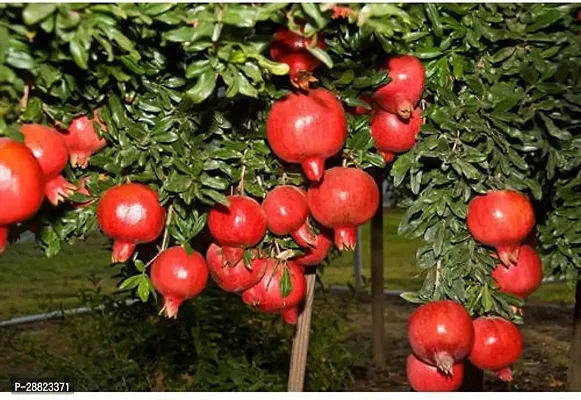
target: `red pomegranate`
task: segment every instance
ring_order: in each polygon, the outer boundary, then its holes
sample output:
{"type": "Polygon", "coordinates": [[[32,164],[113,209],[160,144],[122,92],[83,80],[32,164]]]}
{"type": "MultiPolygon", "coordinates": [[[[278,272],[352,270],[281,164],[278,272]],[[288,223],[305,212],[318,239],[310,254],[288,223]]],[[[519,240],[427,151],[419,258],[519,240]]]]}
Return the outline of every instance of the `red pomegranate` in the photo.
{"type": "Polygon", "coordinates": [[[137,244],[152,242],[159,237],[164,227],[165,211],[159,203],[158,194],[146,185],[135,183],[126,183],[109,189],[104,193],[97,206],[97,218],[100,229],[108,236],[114,239],[112,258],[112,263],[125,262],[131,257],[137,244]]]}
{"type": "Polygon", "coordinates": [[[304,266],[314,266],[319,264],[324,261],[327,257],[330,250],[333,244],[333,235],[332,231],[323,228],[317,236],[313,247],[308,247],[305,254],[294,259],[298,263],[304,266]]]}
{"type": "Polygon", "coordinates": [[[274,153],[283,160],[290,163],[300,163],[307,178],[312,181],[319,181],[324,173],[325,160],[340,151],[345,142],[347,134],[347,123],[343,106],[333,93],[323,88],[309,90],[306,94],[300,93],[291,93],[273,105],[267,120],[267,139],[274,153]]]}
{"type": "Polygon", "coordinates": [[[474,340],[474,328],[469,314],[463,306],[451,300],[442,300],[427,303],[419,307],[410,317],[408,327],[408,339],[414,353],[422,361],[435,366],[441,371],[452,375],[454,364],[463,360],[470,354],[474,340]]]}
{"type": "Polygon", "coordinates": [[[248,289],[258,283],[263,276],[266,270],[266,263],[265,258],[258,258],[258,253],[255,249],[250,266],[246,266],[243,260],[238,261],[237,265],[231,266],[227,263],[222,254],[222,249],[217,245],[213,243],[209,247],[206,254],[206,259],[209,271],[213,279],[219,287],[228,292],[238,292],[248,289]]]}
{"type": "Polygon", "coordinates": [[[26,124],[21,126],[21,131],[24,136],[24,144],[32,151],[43,171],[45,178],[45,194],[50,203],[56,206],[60,202],[69,197],[77,189],[74,185],[66,180],[61,174],[69,159],[68,149],[62,135],[56,130],[47,126],[36,124],[26,124]]]}
{"type": "Polygon", "coordinates": [[[298,306],[294,306],[294,307],[287,308],[282,310],[281,313],[283,319],[287,324],[294,325],[297,323],[298,319],[298,306]]]}
{"type": "Polygon", "coordinates": [[[9,231],[7,226],[0,226],[0,252],[1,254],[4,250],[8,239],[8,235],[9,231]]]}
{"type": "MultiPolygon", "coordinates": [[[[270,48],[270,56],[275,61],[284,63],[290,66],[289,75],[292,82],[297,83],[301,78],[301,73],[309,73],[315,70],[321,63],[317,58],[310,53],[307,49],[311,44],[312,40],[301,36],[291,31],[286,27],[281,27],[277,32],[274,39],[271,43],[270,48]]],[[[323,49],[325,48],[323,37],[320,34],[317,41],[316,47],[323,49]]],[[[304,25],[302,29],[304,32],[304,25]]]]}
{"type": "Polygon", "coordinates": [[[249,289],[242,292],[242,300],[247,304],[257,308],[259,311],[267,313],[279,312],[299,305],[306,293],[306,282],[303,269],[300,265],[293,261],[281,261],[270,258],[266,258],[266,272],[262,279],[254,286],[249,289]],[[287,296],[283,296],[283,287],[281,287],[281,282],[284,278],[285,274],[288,274],[291,289],[287,296]]]}
{"type": "Polygon", "coordinates": [[[69,126],[68,133],[64,135],[67,144],[69,148],[71,166],[85,168],[88,166],[88,161],[91,155],[105,147],[106,143],[105,139],[100,138],[94,126],[96,121],[105,132],[106,126],[98,119],[97,112],[95,110],[93,119],[89,119],[86,115],[74,119],[69,126]]]}
{"type": "Polygon", "coordinates": [[[334,237],[335,244],[339,250],[354,248],[356,243],[356,227],[370,220],[379,206],[379,191],[373,178],[365,172],[355,168],[335,167],[325,171],[322,183],[312,183],[307,194],[309,208],[313,217],[322,225],[335,230],[334,237]]]}
{"type": "Polygon", "coordinates": [[[31,150],[23,144],[8,138],[0,138],[0,205],[0,226],[4,230],[9,225],[27,220],[33,216],[39,210],[44,198],[45,178],[41,167],[31,150]]]}
{"type": "Polygon", "coordinates": [[[228,196],[229,206],[225,206],[221,204],[216,204],[210,211],[208,217],[208,225],[211,235],[222,247],[222,255],[230,266],[236,266],[243,256],[244,249],[257,245],[265,235],[267,226],[266,216],[260,204],[255,200],[246,196],[228,196]]]}
{"type": "Polygon", "coordinates": [[[297,187],[288,185],[276,187],[268,193],[262,204],[266,217],[268,230],[274,234],[281,236],[290,234],[299,243],[306,243],[313,246],[316,238],[307,225],[309,212],[306,194],[303,190],[297,187]]]}
{"type": "Polygon", "coordinates": [[[409,55],[393,56],[388,60],[387,65],[389,71],[388,75],[391,81],[374,92],[374,99],[377,104],[386,111],[397,114],[404,119],[410,118],[414,109],[421,98],[425,82],[425,70],[420,60],[413,56],[409,55]]]}
{"type": "Polygon", "coordinates": [[[164,314],[169,318],[177,318],[178,309],[184,300],[194,298],[205,288],[208,278],[208,271],[204,257],[199,253],[194,251],[189,256],[182,246],[176,246],[167,249],[160,253],[153,263],[151,269],[151,280],[156,291],[162,294],[164,301],[164,305],[160,312],[164,314]]]}
{"type": "Polygon", "coordinates": [[[454,364],[451,374],[446,374],[438,370],[437,367],[427,364],[418,359],[414,354],[410,354],[407,359],[406,373],[408,381],[413,390],[417,392],[449,392],[458,390],[463,382],[464,366],[462,362],[454,364]]]}
{"type": "Polygon", "coordinates": [[[469,204],[467,212],[467,225],[470,232],[476,240],[486,245],[495,247],[501,262],[507,266],[518,261],[519,249],[521,243],[534,226],[535,222],[533,207],[525,196],[517,192],[509,190],[491,190],[486,195],[474,197],[469,204]]]}
{"type": "MultiPolygon", "coordinates": [[[[361,106],[358,105],[354,107],[349,111],[354,115],[361,115],[368,114],[372,112],[372,110],[365,108],[361,106]]],[[[368,104],[373,107],[374,103],[373,99],[371,96],[365,95],[361,95],[360,99],[368,104]]]]}
{"type": "Polygon", "coordinates": [[[470,362],[478,368],[485,370],[492,370],[502,381],[512,381],[512,376],[510,366],[516,362],[520,356],[523,348],[523,342],[521,334],[517,327],[511,322],[505,319],[494,316],[488,317],[479,317],[473,321],[475,336],[474,345],[470,354],[470,362]]]}
{"type": "Polygon", "coordinates": [[[501,263],[496,266],[492,273],[492,276],[496,282],[500,290],[502,291],[524,299],[536,290],[541,284],[543,276],[542,265],[541,260],[533,248],[524,244],[520,249],[517,263],[508,267],[501,263]]]}
{"type": "Polygon", "coordinates": [[[379,109],[375,110],[372,118],[370,122],[371,134],[375,141],[375,146],[383,156],[386,162],[392,161],[396,153],[402,153],[410,150],[416,144],[416,137],[419,132],[423,122],[420,109],[416,108],[409,119],[403,120],[397,115],[379,109]]]}

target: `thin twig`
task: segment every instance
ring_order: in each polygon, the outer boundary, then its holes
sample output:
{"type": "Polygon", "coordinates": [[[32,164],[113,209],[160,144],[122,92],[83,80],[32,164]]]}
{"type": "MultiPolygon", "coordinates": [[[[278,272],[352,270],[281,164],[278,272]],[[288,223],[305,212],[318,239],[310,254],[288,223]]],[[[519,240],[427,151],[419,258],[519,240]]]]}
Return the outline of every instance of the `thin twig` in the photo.
{"type": "Polygon", "coordinates": [[[246,149],[243,154],[241,161],[242,166],[241,170],[241,174],[239,184],[237,189],[240,195],[244,195],[244,177],[246,169],[245,161],[245,157],[247,153],[248,149],[246,149]]]}
{"type": "Polygon", "coordinates": [[[166,250],[169,244],[169,229],[170,227],[173,214],[173,209],[172,205],[169,205],[168,210],[165,226],[162,242],[162,245],[160,251],[146,264],[145,268],[147,269],[157,258],[164,250],[166,250]]]}
{"type": "Polygon", "coordinates": [[[29,98],[30,90],[30,85],[25,85],[24,88],[23,95],[20,100],[19,105],[19,107],[22,109],[20,110],[25,110],[27,107],[29,98]]]}
{"type": "Polygon", "coordinates": [[[435,288],[438,288],[440,283],[441,264],[441,260],[438,260],[436,267],[435,285],[435,288]]]}

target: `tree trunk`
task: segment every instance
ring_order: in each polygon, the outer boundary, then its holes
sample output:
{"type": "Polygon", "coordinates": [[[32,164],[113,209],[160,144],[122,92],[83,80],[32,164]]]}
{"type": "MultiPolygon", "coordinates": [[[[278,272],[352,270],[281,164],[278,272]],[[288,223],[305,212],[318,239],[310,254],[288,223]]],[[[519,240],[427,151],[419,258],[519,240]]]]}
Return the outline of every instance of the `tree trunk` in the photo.
{"type": "Polygon", "coordinates": [[[581,280],[578,280],[576,285],[574,310],[573,317],[573,333],[570,346],[567,385],[567,390],[577,392],[581,391],[581,280]]]}
{"type": "Polygon", "coordinates": [[[307,289],[304,308],[298,318],[295,336],[293,343],[289,371],[288,392],[302,392],[304,388],[304,382],[308,352],[309,338],[311,323],[312,308],[314,299],[314,292],[316,277],[316,272],[306,276],[307,282],[307,289]]]}
{"type": "MultiPolygon", "coordinates": [[[[380,197],[379,206],[374,216],[371,221],[371,278],[372,312],[372,358],[373,362],[376,367],[383,367],[385,362],[384,357],[384,278],[383,251],[383,208],[382,203],[383,191],[380,189],[380,197]]],[[[383,171],[377,170],[374,175],[378,187],[381,188],[383,179],[383,171]]]]}
{"type": "Polygon", "coordinates": [[[459,390],[462,392],[479,392],[483,391],[483,381],[484,375],[482,370],[474,366],[469,360],[465,360],[464,365],[464,377],[462,385],[459,390]]]}

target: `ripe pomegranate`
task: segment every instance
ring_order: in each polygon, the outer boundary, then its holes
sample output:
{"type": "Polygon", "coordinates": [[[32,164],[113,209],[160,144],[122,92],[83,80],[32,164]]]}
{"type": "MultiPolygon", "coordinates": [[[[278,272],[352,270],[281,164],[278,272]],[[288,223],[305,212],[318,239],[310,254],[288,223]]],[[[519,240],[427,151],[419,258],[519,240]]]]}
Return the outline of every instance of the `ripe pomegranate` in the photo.
{"type": "Polygon", "coordinates": [[[24,143],[32,151],[43,171],[45,178],[45,194],[50,203],[56,206],[60,202],[69,197],[77,189],[74,185],[66,180],[61,174],[69,159],[68,148],[61,134],[56,130],[47,126],[36,124],[26,124],[21,126],[21,131],[24,136],[24,143]]]}
{"type": "Polygon", "coordinates": [[[104,193],[97,206],[97,218],[100,229],[108,236],[114,239],[112,258],[112,263],[125,262],[131,257],[137,244],[151,242],[158,238],[164,228],[165,210],[160,206],[158,195],[154,190],[142,184],[134,183],[126,183],[109,189],[104,193]]]}
{"type": "Polygon", "coordinates": [[[441,371],[447,374],[453,374],[454,364],[463,360],[470,354],[474,340],[474,328],[469,314],[463,306],[451,300],[443,300],[427,303],[419,307],[410,317],[408,327],[408,339],[414,353],[419,359],[429,364],[434,365],[441,371]]]}
{"type": "MultiPolygon", "coordinates": [[[[373,111],[358,105],[354,107],[349,111],[354,115],[362,115],[371,113],[373,111]]],[[[365,95],[361,95],[360,99],[368,104],[373,107],[374,103],[373,99],[371,96],[365,95]]]]}
{"type": "Polygon", "coordinates": [[[407,359],[406,374],[410,385],[415,392],[449,392],[458,390],[463,382],[464,366],[462,362],[454,364],[451,374],[446,374],[438,370],[438,368],[423,362],[417,358],[414,354],[410,354],[407,359]]]}
{"type": "Polygon", "coordinates": [[[420,109],[416,108],[410,118],[406,120],[402,120],[398,115],[387,112],[380,109],[376,109],[370,122],[371,134],[375,141],[375,146],[383,157],[386,162],[392,161],[396,153],[402,153],[410,150],[416,144],[416,137],[419,132],[423,122],[420,109]]]}
{"type": "MultiPolygon", "coordinates": [[[[303,86],[300,81],[305,73],[310,73],[320,66],[321,62],[306,49],[311,46],[312,39],[303,37],[291,31],[286,27],[281,27],[277,32],[274,39],[271,43],[270,48],[270,56],[275,61],[287,64],[290,66],[289,75],[293,83],[298,86],[303,86]]],[[[323,49],[325,48],[323,37],[319,34],[316,47],[323,49]]],[[[302,29],[304,32],[304,25],[302,29]]]]}
{"type": "Polygon", "coordinates": [[[208,271],[205,259],[200,253],[194,251],[189,256],[182,246],[175,246],[165,250],[159,254],[153,263],[151,269],[151,280],[155,289],[162,294],[164,301],[164,305],[160,312],[164,314],[169,318],[177,318],[178,309],[184,300],[196,297],[205,288],[208,278],[208,271]]]}
{"type": "Polygon", "coordinates": [[[520,245],[535,224],[534,212],[531,204],[525,196],[517,192],[509,190],[490,190],[486,195],[474,197],[469,204],[467,212],[467,225],[470,232],[476,240],[486,245],[495,247],[501,262],[507,266],[518,261],[520,245]]]}
{"type": "Polygon", "coordinates": [[[289,234],[298,242],[310,245],[314,245],[316,238],[307,225],[309,212],[306,194],[303,190],[297,187],[288,185],[276,187],[268,193],[262,204],[266,217],[268,230],[274,234],[281,236],[289,234]]]}
{"type": "Polygon", "coordinates": [[[518,328],[511,322],[505,319],[494,316],[488,317],[479,317],[473,321],[475,336],[474,345],[469,357],[472,364],[477,367],[484,370],[492,370],[502,381],[512,381],[512,376],[510,366],[516,362],[520,356],[523,348],[523,343],[521,334],[518,328]]]}
{"type": "Polygon", "coordinates": [[[45,178],[41,167],[31,150],[23,144],[8,138],[0,138],[0,205],[0,228],[4,233],[9,225],[24,221],[30,218],[39,210],[44,198],[45,178]]]}
{"type": "Polygon", "coordinates": [[[64,135],[65,140],[69,148],[71,166],[85,168],[88,166],[88,161],[91,155],[105,147],[106,143],[105,139],[100,138],[94,127],[95,120],[100,125],[103,130],[106,130],[106,126],[98,119],[97,112],[95,110],[93,119],[90,119],[86,116],[76,117],[71,123],[68,130],[68,133],[64,135]]]}
{"type": "Polygon", "coordinates": [[[297,323],[298,319],[298,306],[294,306],[294,307],[287,308],[282,310],[281,313],[283,319],[287,324],[294,325],[297,323]]]}
{"type": "Polygon", "coordinates": [[[263,276],[266,270],[266,263],[265,258],[259,258],[256,250],[253,251],[253,257],[250,266],[246,266],[242,259],[236,265],[232,266],[228,265],[222,254],[222,249],[217,245],[213,243],[209,247],[206,254],[206,259],[209,271],[213,279],[219,287],[228,292],[238,292],[248,289],[258,283],[263,276]]]}
{"type": "Polygon", "coordinates": [[[8,234],[9,232],[8,227],[4,226],[0,226],[0,252],[1,254],[4,250],[8,239],[8,234]]]}
{"type": "Polygon", "coordinates": [[[208,225],[211,235],[222,247],[222,255],[230,266],[236,266],[243,256],[244,248],[252,247],[258,244],[265,235],[267,226],[266,216],[260,204],[255,200],[249,197],[239,195],[227,197],[231,205],[227,206],[220,204],[216,204],[210,211],[208,217],[208,225]]]}
{"type": "Polygon", "coordinates": [[[332,232],[326,229],[322,229],[320,233],[316,237],[316,239],[313,247],[307,248],[305,254],[294,259],[298,263],[304,266],[314,266],[319,264],[326,259],[331,248],[333,244],[333,236],[332,232]]]}
{"type": "Polygon", "coordinates": [[[413,56],[409,55],[393,56],[387,61],[387,67],[389,71],[388,75],[391,80],[389,83],[376,90],[373,97],[377,104],[386,111],[399,115],[402,119],[407,119],[411,117],[414,109],[421,98],[425,82],[425,70],[420,60],[413,56]]]}
{"type": "Polygon", "coordinates": [[[242,292],[242,300],[247,304],[257,308],[260,311],[267,313],[279,312],[299,305],[306,293],[306,282],[303,269],[300,265],[293,261],[281,261],[270,258],[266,258],[266,272],[262,279],[254,286],[249,289],[242,292]],[[286,273],[289,277],[291,289],[287,296],[283,298],[283,287],[280,285],[286,273]]]}
{"type": "Polygon", "coordinates": [[[322,225],[335,230],[334,237],[335,244],[339,250],[354,248],[356,243],[356,227],[368,221],[375,213],[379,205],[379,191],[373,178],[365,172],[355,168],[335,167],[326,171],[321,183],[312,183],[307,194],[309,208],[313,217],[322,225]]]}
{"type": "Polygon", "coordinates": [[[290,163],[300,163],[307,178],[312,181],[319,181],[324,173],[325,160],[340,151],[345,142],[347,134],[347,123],[343,106],[333,93],[323,88],[309,90],[306,94],[300,93],[291,93],[273,105],[267,120],[267,139],[274,153],[283,160],[290,163]]]}
{"type": "Polygon", "coordinates": [[[526,245],[520,247],[518,259],[516,264],[507,267],[501,263],[496,266],[492,273],[492,276],[496,282],[500,290],[523,299],[527,297],[537,289],[540,285],[543,277],[542,264],[540,258],[537,254],[534,249],[526,245]]]}

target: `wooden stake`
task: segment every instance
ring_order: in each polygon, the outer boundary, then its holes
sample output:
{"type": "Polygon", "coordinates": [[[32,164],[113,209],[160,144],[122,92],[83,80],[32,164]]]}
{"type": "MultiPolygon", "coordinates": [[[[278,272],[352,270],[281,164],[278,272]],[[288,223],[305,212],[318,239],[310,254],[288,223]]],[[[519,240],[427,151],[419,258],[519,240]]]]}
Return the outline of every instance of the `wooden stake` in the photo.
{"type": "Polygon", "coordinates": [[[464,363],[464,378],[460,390],[462,392],[479,392],[483,391],[483,383],[484,375],[482,370],[476,367],[471,363],[467,359],[464,363]]]}
{"type": "Polygon", "coordinates": [[[384,354],[384,275],[383,252],[383,194],[382,185],[384,173],[382,170],[376,170],[374,176],[375,180],[378,186],[380,194],[379,206],[374,216],[371,221],[371,279],[372,313],[372,358],[373,362],[376,367],[383,367],[385,363],[384,354]]]}
{"type": "Polygon", "coordinates": [[[302,392],[304,388],[304,384],[309,342],[309,338],[311,323],[312,308],[314,299],[314,293],[316,277],[316,272],[306,276],[307,282],[307,289],[304,308],[298,318],[296,331],[293,343],[290,364],[288,387],[288,392],[302,392]]]}
{"type": "Polygon", "coordinates": [[[575,300],[573,319],[573,333],[570,346],[567,384],[567,391],[577,392],[581,391],[581,280],[578,280],[576,285],[575,300]]]}

